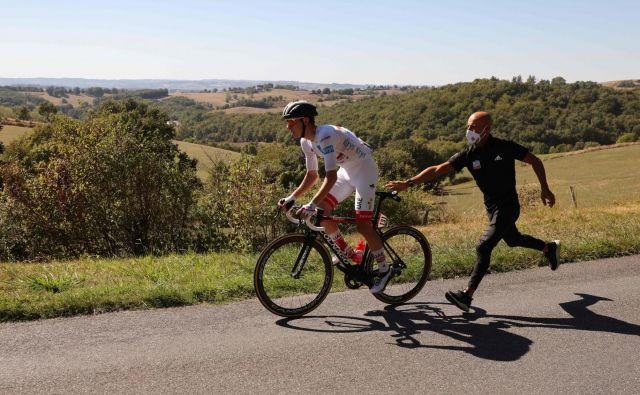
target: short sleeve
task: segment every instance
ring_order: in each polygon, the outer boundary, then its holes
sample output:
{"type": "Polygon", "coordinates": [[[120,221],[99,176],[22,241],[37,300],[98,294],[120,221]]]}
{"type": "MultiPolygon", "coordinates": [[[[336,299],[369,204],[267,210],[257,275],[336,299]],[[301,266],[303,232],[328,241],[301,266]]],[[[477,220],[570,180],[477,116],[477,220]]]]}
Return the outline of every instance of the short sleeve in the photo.
{"type": "Polygon", "coordinates": [[[448,161],[454,168],[456,172],[457,172],[463,169],[467,164],[467,153],[466,151],[462,151],[453,155],[448,161]]]}
{"type": "Polygon", "coordinates": [[[332,133],[322,133],[317,136],[318,141],[317,147],[323,155],[325,168],[326,172],[327,171],[337,170],[337,157],[336,148],[334,142],[334,138],[332,138],[332,133]]]}
{"type": "Polygon", "coordinates": [[[508,145],[509,150],[514,159],[521,161],[523,160],[525,156],[529,153],[529,150],[521,145],[517,143],[513,142],[510,141],[508,145]]]}
{"type": "Polygon", "coordinates": [[[305,139],[301,139],[300,144],[305,157],[305,164],[308,171],[318,171],[318,162],[317,157],[314,151],[310,141],[305,139]]]}

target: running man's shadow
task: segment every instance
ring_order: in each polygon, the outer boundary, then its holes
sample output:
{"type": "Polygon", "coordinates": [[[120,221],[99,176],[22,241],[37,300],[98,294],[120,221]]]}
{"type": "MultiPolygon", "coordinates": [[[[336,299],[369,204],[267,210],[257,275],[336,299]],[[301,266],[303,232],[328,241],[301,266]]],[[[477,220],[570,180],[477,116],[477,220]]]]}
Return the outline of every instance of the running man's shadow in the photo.
{"type": "Polygon", "coordinates": [[[341,332],[390,331],[398,346],[410,349],[425,348],[461,351],[480,358],[499,361],[515,361],[527,353],[533,343],[530,339],[507,331],[512,327],[535,327],[606,332],[636,336],[640,336],[640,326],[593,312],[587,308],[600,301],[611,301],[611,299],[587,294],[575,293],[580,299],[559,304],[571,317],[563,318],[528,317],[520,316],[490,315],[484,310],[475,307],[472,313],[466,313],[461,316],[446,316],[438,303],[417,303],[386,307],[382,310],[374,310],[365,314],[369,317],[382,317],[386,324],[370,318],[335,316],[308,316],[296,319],[283,319],[276,323],[285,327],[318,332],[341,332]],[[422,332],[438,333],[468,345],[423,344],[415,337],[422,332]],[[491,319],[485,323],[474,322],[480,318],[491,319]],[[305,326],[305,321],[315,324],[305,326]]]}
{"type": "Polygon", "coordinates": [[[494,315],[487,316],[496,319],[500,322],[513,327],[538,327],[562,329],[569,329],[604,332],[636,336],[640,336],[640,325],[630,323],[614,318],[595,313],[587,308],[587,307],[595,304],[600,301],[612,301],[611,299],[582,293],[574,293],[582,299],[569,302],[560,303],[561,308],[567,312],[572,317],[568,318],[544,318],[516,316],[494,315]]]}

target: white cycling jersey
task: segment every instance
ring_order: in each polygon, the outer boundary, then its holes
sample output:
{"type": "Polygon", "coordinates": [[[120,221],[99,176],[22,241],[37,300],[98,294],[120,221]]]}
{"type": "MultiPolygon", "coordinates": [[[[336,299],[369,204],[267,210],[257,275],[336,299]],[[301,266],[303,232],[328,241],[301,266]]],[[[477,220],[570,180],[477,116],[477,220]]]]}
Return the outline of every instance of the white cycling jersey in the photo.
{"type": "Polygon", "coordinates": [[[351,168],[358,167],[364,163],[369,163],[373,162],[372,149],[368,146],[352,132],[346,128],[332,125],[319,125],[316,129],[316,135],[314,141],[303,138],[299,141],[305,156],[306,166],[308,170],[318,170],[318,163],[317,156],[323,156],[326,171],[336,170],[338,165],[347,169],[351,168]]]}
{"type": "Polygon", "coordinates": [[[355,206],[356,220],[370,220],[372,216],[378,172],[377,165],[372,155],[372,149],[367,145],[352,132],[345,128],[331,125],[321,125],[316,127],[316,136],[314,141],[302,138],[300,143],[305,156],[307,170],[318,170],[318,156],[323,155],[326,171],[336,170],[337,166],[341,167],[337,173],[337,179],[325,200],[331,207],[335,207],[338,203],[349,197],[355,190],[355,206]]]}

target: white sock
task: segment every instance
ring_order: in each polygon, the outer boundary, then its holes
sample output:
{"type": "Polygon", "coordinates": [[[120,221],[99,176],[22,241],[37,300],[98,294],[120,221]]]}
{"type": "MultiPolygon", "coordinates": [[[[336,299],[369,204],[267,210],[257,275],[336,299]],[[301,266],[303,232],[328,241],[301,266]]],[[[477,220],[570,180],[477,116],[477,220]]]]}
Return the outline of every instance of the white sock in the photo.
{"type": "Polygon", "coordinates": [[[384,273],[388,271],[389,270],[389,266],[386,260],[386,258],[384,252],[384,248],[380,248],[382,249],[372,251],[372,255],[378,264],[379,270],[379,272],[384,273]]]}

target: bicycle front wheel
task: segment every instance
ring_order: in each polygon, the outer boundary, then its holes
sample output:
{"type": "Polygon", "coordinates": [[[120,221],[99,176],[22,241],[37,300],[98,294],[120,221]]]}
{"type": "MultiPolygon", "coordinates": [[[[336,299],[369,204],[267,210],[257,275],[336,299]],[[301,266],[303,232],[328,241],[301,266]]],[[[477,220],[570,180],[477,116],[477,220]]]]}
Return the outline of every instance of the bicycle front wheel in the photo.
{"type": "Polygon", "coordinates": [[[265,247],[258,259],[254,273],[254,285],[258,298],[264,307],[274,314],[286,317],[298,317],[310,312],[320,305],[329,292],[331,287],[333,276],[333,267],[331,263],[330,255],[324,246],[316,240],[310,241],[302,234],[287,234],[275,240],[265,247]]]}
{"type": "Polygon", "coordinates": [[[430,246],[425,236],[415,228],[407,226],[396,226],[383,233],[382,238],[386,256],[392,268],[398,273],[389,282],[384,291],[373,295],[381,301],[390,304],[398,304],[406,302],[418,294],[425,284],[430,274],[432,259],[430,246]]]}

